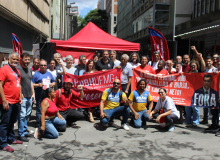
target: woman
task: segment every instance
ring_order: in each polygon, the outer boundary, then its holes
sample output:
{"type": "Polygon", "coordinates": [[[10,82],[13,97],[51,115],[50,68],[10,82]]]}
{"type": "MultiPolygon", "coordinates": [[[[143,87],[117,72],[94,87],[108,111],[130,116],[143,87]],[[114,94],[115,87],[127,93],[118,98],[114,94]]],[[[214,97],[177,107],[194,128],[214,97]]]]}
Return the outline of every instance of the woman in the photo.
{"type": "MultiPolygon", "coordinates": [[[[58,80],[58,75],[65,75],[66,73],[65,67],[64,66],[62,62],[60,61],[59,63],[62,67],[62,71],[59,71],[55,69],[56,63],[57,63],[55,59],[51,59],[49,65],[49,69],[46,70],[51,73],[53,77],[56,82],[56,85],[54,86],[57,86],[57,83],[59,83],[58,80]]],[[[59,89],[56,87],[55,87],[55,89],[59,89]]]]}
{"type": "Polygon", "coordinates": [[[167,96],[167,92],[166,89],[162,88],[159,89],[159,94],[161,98],[160,97],[155,108],[150,114],[149,116],[149,120],[151,119],[153,114],[157,114],[154,116],[157,117],[155,121],[159,123],[161,118],[164,117],[165,117],[165,123],[170,125],[168,131],[174,131],[174,127],[173,122],[178,120],[180,117],[180,115],[176,108],[176,107],[173,101],[170,97],[167,96]],[[159,109],[163,109],[164,111],[164,113],[159,114],[157,113],[161,110],[159,109]]]}
{"type": "Polygon", "coordinates": [[[187,73],[198,73],[199,67],[199,63],[198,62],[193,60],[193,61],[190,62],[190,68],[191,70],[187,73]]]}
{"type": "Polygon", "coordinates": [[[58,109],[53,100],[56,96],[56,94],[53,88],[48,88],[41,93],[41,97],[43,100],[41,103],[41,120],[40,135],[44,137],[54,139],[58,137],[59,135],[57,129],[62,128],[60,127],[65,126],[66,122],[64,118],[59,114],[58,109]]]}
{"type": "Polygon", "coordinates": [[[95,67],[95,65],[98,60],[98,55],[96,53],[93,57],[94,65],[95,67]]]}
{"type": "MultiPolygon", "coordinates": [[[[94,61],[90,59],[87,64],[86,68],[86,72],[85,70],[84,74],[88,74],[96,72],[96,70],[92,68],[94,68],[94,61]]],[[[94,123],[93,112],[94,109],[92,108],[88,108],[89,118],[90,122],[94,123]]]]}

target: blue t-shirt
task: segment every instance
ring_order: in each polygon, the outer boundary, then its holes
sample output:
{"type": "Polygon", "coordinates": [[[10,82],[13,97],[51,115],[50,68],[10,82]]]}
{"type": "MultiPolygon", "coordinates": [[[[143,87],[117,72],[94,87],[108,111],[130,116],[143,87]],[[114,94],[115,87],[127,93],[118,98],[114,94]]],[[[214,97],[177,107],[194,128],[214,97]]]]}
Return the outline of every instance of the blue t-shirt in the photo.
{"type": "MultiPolygon", "coordinates": [[[[39,71],[37,72],[33,75],[32,82],[36,84],[42,83],[42,79],[46,78],[47,79],[49,78],[51,80],[51,84],[53,82],[55,82],[51,73],[47,71],[44,73],[42,73],[39,71]]],[[[35,90],[35,98],[37,101],[40,100],[40,96],[42,89],[42,87],[36,87],[35,90]]]]}

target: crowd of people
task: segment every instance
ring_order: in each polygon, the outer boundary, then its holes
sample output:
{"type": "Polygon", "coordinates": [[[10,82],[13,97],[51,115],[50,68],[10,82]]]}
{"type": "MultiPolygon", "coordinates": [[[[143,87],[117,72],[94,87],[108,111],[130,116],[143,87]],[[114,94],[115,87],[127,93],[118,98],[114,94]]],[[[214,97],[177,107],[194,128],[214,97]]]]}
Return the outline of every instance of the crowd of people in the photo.
{"type": "MultiPolygon", "coordinates": [[[[184,123],[188,126],[196,127],[199,124],[208,124],[209,113],[212,113],[212,124],[204,131],[209,131],[216,132],[216,136],[220,136],[218,129],[219,117],[219,109],[203,108],[203,120],[199,123],[200,117],[199,107],[180,106],[176,106],[171,98],[167,96],[167,90],[164,88],[160,88],[158,93],[160,97],[157,103],[153,101],[150,93],[146,89],[147,83],[145,79],[141,79],[137,84],[137,90],[131,91],[131,78],[133,75],[133,69],[141,69],[153,74],[162,75],[205,72],[207,73],[218,73],[220,70],[220,56],[216,54],[209,56],[204,60],[202,54],[197,51],[195,46],[190,47],[195,52],[195,57],[190,60],[190,55],[177,56],[175,64],[170,60],[165,61],[160,59],[160,53],[156,51],[153,55],[153,60],[149,62],[149,57],[145,56],[139,57],[139,54],[135,52],[130,55],[124,54],[120,57],[120,62],[117,58],[117,52],[104,50],[100,55],[95,55],[87,63],[86,56],[82,55],[79,58],[79,65],[73,66],[74,58],[70,55],[66,56],[66,66],[62,61],[60,53],[55,53],[48,65],[46,60],[35,58],[33,60],[33,66],[29,69],[30,60],[31,56],[27,53],[23,53],[20,58],[21,62],[19,66],[19,55],[16,53],[11,53],[0,69],[0,109],[1,113],[0,134],[0,149],[10,152],[15,150],[7,144],[21,144],[29,141],[28,137],[37,137],[56,138],[59,136],[58,132],[65,132],[67,127],[78,127],[75,122],[84,119],[87,115],[90,122],[95,123],[93,115],[95,109],[99,114],[96,115],[103,127],[108,127],[109,123],[113,123],[113,118],[119,118],[121,121],[121,127],[126,130],[130,130],[127,124],[130,114],[131,118],[130,124],[137,128],[146,126],[146,122],[155,119],[156,122],[160,123],[162,127],[167,127],[169,131],[174,131],[174,123],[178,121],[184,123]],[[73,81],[71,78],[63,79],[62,75],[69,74],[80,76],[93,73],[97,71],[105,71],[115,68],[121,68],[121,79],[115,79],[112,88],[107,88],[103,91],[99,107],[93,108],[78,108],[72,103],[71,99],[76,99],[80,100],[84,97],[83,86],[77,85],[78,93],[72,89],[73,81]],[[34,135],[29,134],[28,125],[29,118],[30,120],[33,103],[36,103],[36,117],[37,127],[34,135]],[[18,140],[15,139],[14,128],[15,121],[18,121],[18,140]]],[[[213,78],[208,74],[203,77],[203,84],[209,83],[213,78]]],[[[204,87],[204,91],[211,92],[209,88],[204,87]]]]}

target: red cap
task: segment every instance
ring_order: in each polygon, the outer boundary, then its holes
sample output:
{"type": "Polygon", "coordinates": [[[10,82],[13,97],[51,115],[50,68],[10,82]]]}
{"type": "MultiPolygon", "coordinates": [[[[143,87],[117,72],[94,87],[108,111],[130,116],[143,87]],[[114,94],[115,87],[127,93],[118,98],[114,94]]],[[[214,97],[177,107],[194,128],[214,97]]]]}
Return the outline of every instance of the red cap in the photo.
{"type": "Polygon", "coordinates": [[[69,83],[73,84],[73,82],[71,78],[68,78],[64,80],[65,83],[69,83]]]}

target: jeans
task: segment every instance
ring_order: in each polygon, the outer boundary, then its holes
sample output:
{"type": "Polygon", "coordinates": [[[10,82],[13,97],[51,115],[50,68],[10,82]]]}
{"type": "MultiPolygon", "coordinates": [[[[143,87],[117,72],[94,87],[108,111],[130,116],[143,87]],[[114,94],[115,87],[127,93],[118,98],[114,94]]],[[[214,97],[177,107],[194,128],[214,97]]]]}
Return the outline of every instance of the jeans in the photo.
{"type": "MultiPolygon", "coordinates": [[[[124,93],[127,87],[127,84],[123,85],[121,85],[122,89],[122,90],[124,93]]],[[[131,86],[128,91],[128,95],[127,93],[126,95],[128,98],[131,92],[131,86]]]]}
{"type": "MultiPolygon", "coordinates": [[[[172,113],[169,115],[165,116],[165,123],[170,124],[168,125],[173,125],[176,120],[177,122],[179,118],[178,117],[178,116],[172,113]]],[[[161,114],[157,113],[153,115],[155,116],[154,117],[156,118],[161,114]]]]}
{"type": "Polygon", "coordinates": [[[209,108],[203,108],[204,119],[203,117],[204,120],[208,120],[208,116],[209,108]]]}
{"type": "Polygon", "coordinates": [[[104,125],[108,124],[112,116],[116,116],[121,115],[123,116],[122,124],[126,124],[129,117],[130,112],[130,108],[126,106],[120,106],[118,107],[117,107],[113,109],[105,109],[102,111],[106,114],[106,118],[105,116],[104,118],[100,120],[100,123],[104,125]]]}
{"type": "Polygon", "coordinates": [[[212,126],[217,127],[218,127],[219,119],[219,109],[210,109],[212,116],[212,126]]]}
{"type": "Polygon", "coordinates": [[[27,122],[29,118],[30,113],[31,115],[32,103],[32,98],[28,97],[30,98],[23,98],[23,103],[21,105],[20,113],[18,119],[18,137],[22,137],[26,135],[27,133],[28,135],[27,126],[27,122]]]}
{"type": "Polygon", "coordinates": [[[133,117],[132,115],[134,121],[134,125],[136,128],[140,128],[142,125],[142,118],[144,122],[148,121],[149,114],[146,114],[147,109],[146,109],[144,110],[143,110],[139,112],[137,112],[139,115],[139,119],[136,120],[134,115],[133,113],[133,117]]]}
{"type": "Polygon", "coordinates": [[[41,105],[41,100],[36,100],[36,117],[37,125],[40,126],[40,122],[41,112],[41,108],[40,103],[41,105]]]}
{"type": "Polygon", "coordinates": [[[14,127],[14,123],[16,123],[20,109],[20,104],[18,103],[14,103],[16,104],[9,104],[9,110],[4,110],[2,104],[0,104],[1,117],[0,130],[0,148],[2,149],[8,145],[7,143],[13,143],[11,142],[15,141],[14,127]]]}
{"type": "Polygon", "coordinates": [[[200,114],[199,107],[190,107],[186,106],[185,109],[186,115],[185,122],[186,124],[190,124],[191,122],[191,113],[193,109],[193,119],[192,123],[195,125],[199,124],[200,116],[200,114]]]}
{"type": "Polygon", "coordinates": [[[53,139],[57,138],[59,135],[57,129],[65,125],[66,122],[65,119],[61,120],[60,118],[56,117],[49,119],[45,119],[45,129],[44,134],[41,130],[40,133],[43,137],[44,137],[48,138],[53,139]]]}

